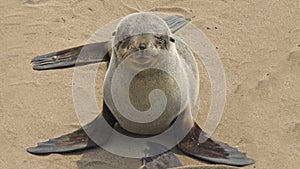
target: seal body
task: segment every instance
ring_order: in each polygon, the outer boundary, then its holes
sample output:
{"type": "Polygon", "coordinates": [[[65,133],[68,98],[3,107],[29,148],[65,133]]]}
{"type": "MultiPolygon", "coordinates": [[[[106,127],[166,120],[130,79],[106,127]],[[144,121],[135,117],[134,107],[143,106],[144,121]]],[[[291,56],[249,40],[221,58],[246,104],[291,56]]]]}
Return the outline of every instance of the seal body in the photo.
{"type": "Polygon", "coordinates": [[[112,54],[107,73],[104,82],[104,100],[110,110],[122,128],[133,133],[145,135],[151,135],[158,134],[166,130],[177,116],[186,109],[197,103],[198,89],[198,85],[199,81],[196,62],[192,52],[180,38],[172,34],[166,23],[162,19],[155,15],[144,13],[146,14],[133,14],[126,17],[119,23],[112,46],[112,54]],[[114,76],[120,77],[114,82],[118,83],[116,88],[113,88],[114,76]],[[118,106],[126,99],[130,100],[124,102],[123,106],[118,106]],[[134,116],[130,119],[125,115],[134,116]],[[134,117],[140,117],[140,119],[135,120],[134,117]],[[111,92],[118,92],[116,95],[111,92]],[[127,107],[134,107],[132,110],[127,107]],[[156,117],[151,120],[151,116],[156,117]]]}
{"type": "MultiPolygon", "coordinates": [[[[118,131],[129,136],[134,132],[133,136],[146,135],[164,135],[163,130],[171,131],[174,136],[167,137],[169,141],[176,144],[183,153],[193,157],[211,162],[239,166],[254,164],[254,160],[249,158],[243,153],[223,142],[213,139],[204,132],[193,119],[192,113],[198,111],[194,108],[197,104],[199,81],[196,63],[192,53],[185,43],[170,32],[168,25],[174,33],[189,21],[179,16],[171,16],[164,18],[164,21],[155,15],[143,13],[128,15],[119,24],[112,43],[108,42],[101,42],[87,45],[87,50],[83,50],[83,46],[77,47],[39,56],[33,59],[34,69],[39,70],[68,67],[74,65],[81,51],[85,56],[81,64],[100,62],[109,62],[104,84],[104,101],[101,113],[92,121],[78,130],[38,144],[37,146],[28,148],[27,151],[33,154],[44,154],[68,152],[101,146],[108,142],[113,133],[113,129],[117,129],[121,126],[118,131]],[[128,133],[121,129],[133,132],[128,133]],[[112,45],[112,50],[108,47],[112,45]]],[[[182,165],[175,155],[164,146],[165,141],[159,139],[157,143],[150,141],[146,142],[147,147],[144,152],[152,157],[142,159],[146,161],[141,168],[171,168],[182,165]]]]}

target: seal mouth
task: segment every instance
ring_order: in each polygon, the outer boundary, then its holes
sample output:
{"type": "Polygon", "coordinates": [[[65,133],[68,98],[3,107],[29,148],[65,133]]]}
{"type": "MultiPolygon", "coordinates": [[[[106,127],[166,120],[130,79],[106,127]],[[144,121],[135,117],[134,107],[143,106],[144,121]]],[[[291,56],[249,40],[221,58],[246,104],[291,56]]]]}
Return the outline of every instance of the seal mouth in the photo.
{"type": "Polygon", "coordinates": [[[141,56],[139,57],[134,59],[133,58],[131,62],[135,65],[140,67],[143,68],[147,68],[151,66],[155,59],[154,60],[152,56],[141,56]]]}
{"type": "Polygon", "coordinates": [[[158,60],[158,52],[153,49],[149,49],[145,50],[140,50],[130,55],[128,58],[133,67],[131,68],[135,68],[142,69],[151,68],[158,60]]]}

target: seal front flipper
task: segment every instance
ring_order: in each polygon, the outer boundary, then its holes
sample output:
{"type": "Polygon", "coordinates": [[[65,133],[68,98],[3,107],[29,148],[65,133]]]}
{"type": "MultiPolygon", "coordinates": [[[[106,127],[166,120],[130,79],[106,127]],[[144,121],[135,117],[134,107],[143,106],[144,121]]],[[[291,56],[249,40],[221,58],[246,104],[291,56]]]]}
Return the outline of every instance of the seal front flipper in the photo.
{"type": "Polygon", "coordinates": [[[40,143],[35,147],[31,147],[26,150],[30,153],[40,155],[44,154],[57,153],[64,153],[69,152],[86,149],[96,147],[107,142],[110,137],[112,132],[112,127],[116,124],[116,120],[111,113],[107,107],[105,103],[103,105],[103,110],[101,114],[95,119],[84,127],[69,134],[64,135],[57,138],[51,139],[48,141],[40,143]]]}
{"type": "Polygon", "coordinates": [[[181,29],[183,27],[191,21],[191,19],[189,18],[183,18],[182,16],[178,16],[177,15],[173,16],[169,16],[162,19],[166,22],[170,29],[172,33],[174,33],[181,29]]]}
{"type": "Polygon", "coordinates": [[[186,154],[197,158],[203,160],[208,161],[214,163],[226,164],[236,166],[242,166],[252,164],[256,162],[252,159],[248,158],[245,153],[243,153],[225,143],[216,140],[212,138],[210,138],[205,134],[199,134],[202,132],[204,133],[199,126],[195,123],[194,125],[188,134],[183,140],[179,142],[178,147],[181,150],[186,154]],[[205,140],[204,142],[199,142],[199,137],[203,137],[200,140],[206,139],[205,140]]]}
{"type": "Polygon", "coordinates": [[[111,44],[110,40],[105,42],[102,42],[89,44],[72,48],[39,56],[35,57],[31,62],[33,63],[33,69],[36,70],[56,69],[57,68],[71,67],[77,65],[81,65],[100,62],[105,62],[110,60],[110,55],[109,51],[111,44]],[[80,58],[78,58],[79,56],[80,54],[80,58]]]}

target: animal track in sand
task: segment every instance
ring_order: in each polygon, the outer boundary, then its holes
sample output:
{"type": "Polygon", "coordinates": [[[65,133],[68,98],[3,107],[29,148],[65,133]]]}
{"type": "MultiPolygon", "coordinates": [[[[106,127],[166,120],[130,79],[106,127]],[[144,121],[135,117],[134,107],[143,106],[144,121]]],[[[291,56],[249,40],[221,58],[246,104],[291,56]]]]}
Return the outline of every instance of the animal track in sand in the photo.
{"type": "Polygon", "coordinates": [[[21,0],[24,2],[22,3],[33,4],[40,4],[45,2],[46,1],[48,0],[21,0]]]}
{"type": "Polygon", "coordinates": [[[293,61],[300,62],[300,49],[295,49],[297,50],[292,50],[289,54],[288,58],[286,59],[289,61],[293,61]]]}

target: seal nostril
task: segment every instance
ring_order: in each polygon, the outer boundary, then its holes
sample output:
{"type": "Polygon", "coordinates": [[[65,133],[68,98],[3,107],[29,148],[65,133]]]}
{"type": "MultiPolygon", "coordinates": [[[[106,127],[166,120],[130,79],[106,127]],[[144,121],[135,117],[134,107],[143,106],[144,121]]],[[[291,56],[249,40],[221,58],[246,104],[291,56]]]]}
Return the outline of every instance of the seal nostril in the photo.
{"type": "Polygon", "coordinates": [[[139,45],[139,49],[142,50],[146,49],[146,45],[143,43],[142,43],[139,45]]]}

